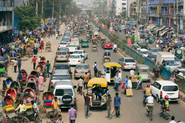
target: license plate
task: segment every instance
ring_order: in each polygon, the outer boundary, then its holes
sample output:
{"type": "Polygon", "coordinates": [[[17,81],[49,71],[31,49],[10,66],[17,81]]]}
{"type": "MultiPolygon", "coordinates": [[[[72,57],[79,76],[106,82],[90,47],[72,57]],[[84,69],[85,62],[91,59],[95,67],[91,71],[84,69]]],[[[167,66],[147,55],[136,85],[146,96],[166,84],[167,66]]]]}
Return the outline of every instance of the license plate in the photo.
{"type": "Polygon", "coordinates": [[[60,56],[60,58],[65,58],[62,56],[60,56]]]}
{"type": "Polygon", "coordinates": [[[85,73],[83,71],[80,73],[85,73]]]}
{"type": "Polygon", "coordinates": [[[106,60],[104,61],[108,61],[110,60],[106,60]]]}
{"type": "Polygon", "coordinates": [[[94,51],[96,48],[93,48],[94,51]]]}

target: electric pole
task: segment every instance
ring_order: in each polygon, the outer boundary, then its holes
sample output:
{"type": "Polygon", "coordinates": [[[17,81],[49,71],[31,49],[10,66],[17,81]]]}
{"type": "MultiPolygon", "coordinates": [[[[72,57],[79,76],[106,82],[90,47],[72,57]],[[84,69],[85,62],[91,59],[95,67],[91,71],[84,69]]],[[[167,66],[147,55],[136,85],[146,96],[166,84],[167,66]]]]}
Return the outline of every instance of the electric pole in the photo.
{"type": "Polygon", "coordinates": [[[38,16],[38,0],[36,0],[36,16],[38,16]]]}
{"type": "Polygon", "coordinates": [[[52,15],[52,19],[54,16],[54,2],[53,0],[53,4],[52,15]]]}
{"type": "Polygon", "coordinates": [[[178,10],[178,4],[179,6],[178,0],[177,0],[177,4],[176,2],[177,7],[176,18],[177,31],[177,38],[178,36],[179,29],[178,18],[179,15],[178,10]]]}
{"type": "Polygon", "coordinates": [[[43,19],[43,14],[44,4],[44,0],[42,0],[42,17],[43,19]]]}

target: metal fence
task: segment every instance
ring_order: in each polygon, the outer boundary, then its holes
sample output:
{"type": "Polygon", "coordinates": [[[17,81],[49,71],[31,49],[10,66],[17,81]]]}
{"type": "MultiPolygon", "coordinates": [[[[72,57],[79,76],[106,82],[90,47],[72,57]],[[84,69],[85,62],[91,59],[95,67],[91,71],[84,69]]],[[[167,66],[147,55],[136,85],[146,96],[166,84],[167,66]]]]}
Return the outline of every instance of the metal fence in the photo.
{"type": "Polygon", "coordinates": [[[179,90],[183,92],[184,94],[185,92],[185,81],[184,77],[182,77],[176,76],[175,83],[179,86],[179,90]]]}

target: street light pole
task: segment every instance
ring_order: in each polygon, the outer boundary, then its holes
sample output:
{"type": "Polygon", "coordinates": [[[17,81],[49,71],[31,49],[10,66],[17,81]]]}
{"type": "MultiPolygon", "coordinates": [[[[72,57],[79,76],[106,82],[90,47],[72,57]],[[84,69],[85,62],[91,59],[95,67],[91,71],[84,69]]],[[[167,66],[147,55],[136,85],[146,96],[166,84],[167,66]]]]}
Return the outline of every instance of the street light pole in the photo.
{"type": "Polygon", "coordinates": [[[52,15],[52,19],[54,16],[54,2],[53,0],[53,4],[52,15]]]}
{"type": "Polygon", "coordinates": [[[177,7],[177,13],[176,11],[177,15],[176,13],[176,19],[177,31],[177,38],[178,36],[179,29],[178,18],[179,14],[178,11],[178,7],[179,3],[178,5],[178,0],[177,1],[176,5],[177,7]]]}

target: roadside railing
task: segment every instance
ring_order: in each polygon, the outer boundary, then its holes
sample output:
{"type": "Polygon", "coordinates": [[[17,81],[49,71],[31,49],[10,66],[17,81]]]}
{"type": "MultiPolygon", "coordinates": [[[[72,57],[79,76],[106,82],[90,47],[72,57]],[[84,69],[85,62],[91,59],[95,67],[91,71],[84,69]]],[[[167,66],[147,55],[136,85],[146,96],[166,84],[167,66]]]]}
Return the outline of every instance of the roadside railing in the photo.
{"type": "Polygon", "coordinates": [[[179,90],[183,92],[184,94],[185,92],[185,81],[184,77],[181,77],[177,75],[175,81],[175,83],[179,86],[179,90]]]}

